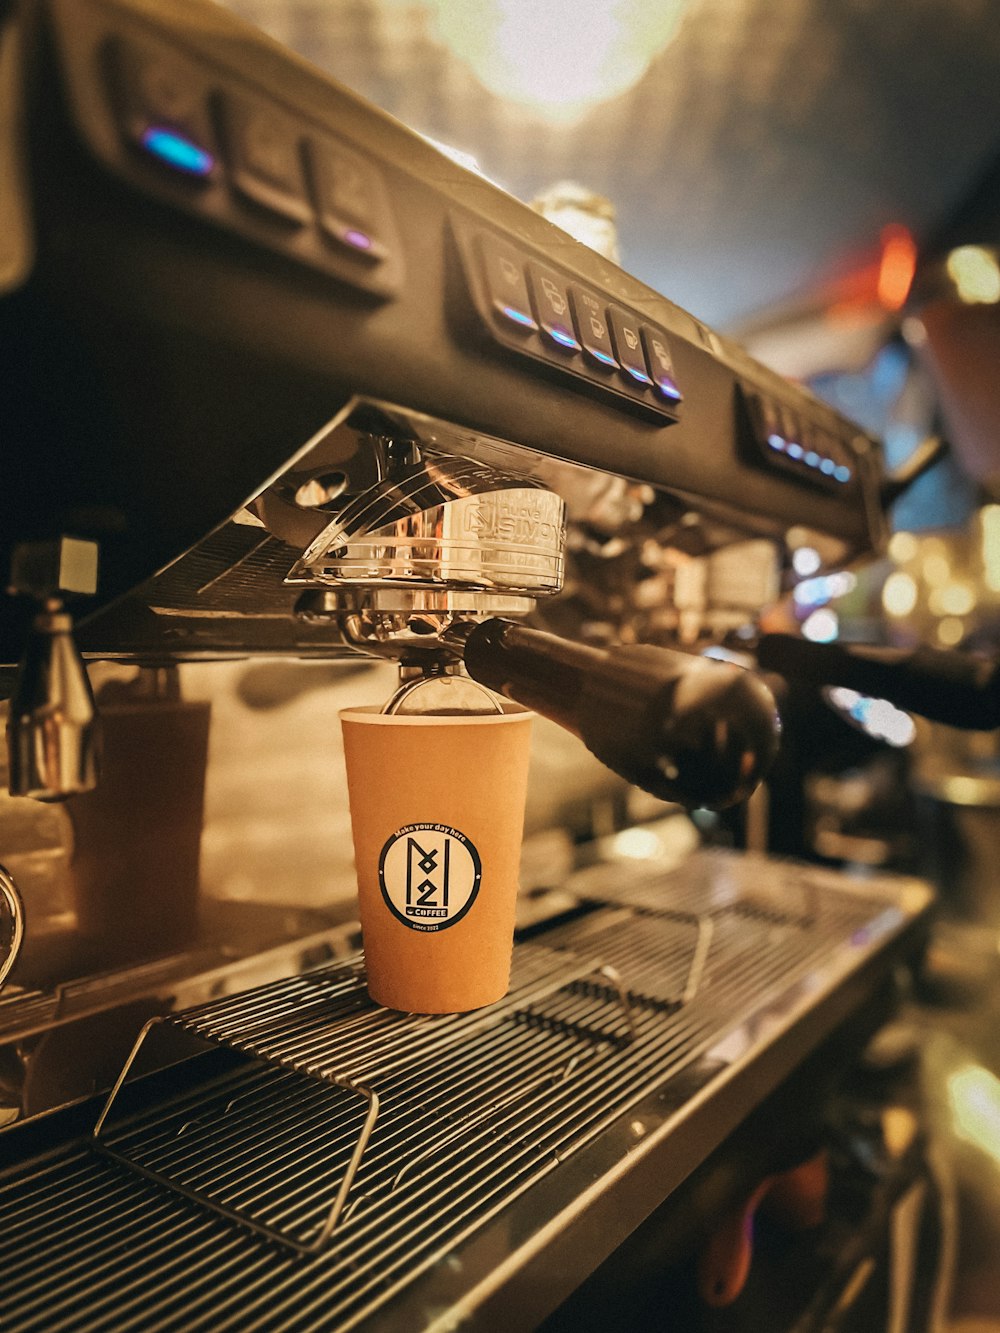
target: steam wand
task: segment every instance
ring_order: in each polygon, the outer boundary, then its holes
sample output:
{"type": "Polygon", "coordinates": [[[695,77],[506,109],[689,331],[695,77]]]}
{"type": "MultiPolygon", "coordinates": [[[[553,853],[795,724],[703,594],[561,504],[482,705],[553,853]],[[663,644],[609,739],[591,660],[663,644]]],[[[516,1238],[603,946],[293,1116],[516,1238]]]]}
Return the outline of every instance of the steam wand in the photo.
{"type": "Polygon", "coordinates": [[[64,535],[52,541],[20,544],[13,553],[9,592],[31,598],[36,606],[10,706],[7,730],[9,761],[9,786],[11,793],[50,801],[93,788],[98,778],[98,730],[94,700],[84,664],[73,639],[73,622],[63,598],[95,592],[97,584],[97,543],[64,535]]]}

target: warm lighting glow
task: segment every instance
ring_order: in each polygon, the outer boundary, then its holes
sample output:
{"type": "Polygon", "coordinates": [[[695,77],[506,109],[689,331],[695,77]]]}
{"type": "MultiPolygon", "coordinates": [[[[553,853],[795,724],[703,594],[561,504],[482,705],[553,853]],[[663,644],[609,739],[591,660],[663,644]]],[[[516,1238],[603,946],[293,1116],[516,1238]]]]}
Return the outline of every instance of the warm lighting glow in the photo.
{"type": "Polygon", "coordinates": [[[917,349],[924,347],[928,341],[926,329],[921,320],[915,316],[908,316],[901,322],[901,332],[908,346],[917,349]]]}
{"type": "Polygon", "coordinates": [[[1000,265],[995,252],[978,246],[963,246],[950,252],[946,264],[948,273],[954,283],[960,300],[966,303],[1000,303],[1000,265]]]}
{"type": "Polygon", "coordinates": [[[904,304],[908,295],[916,267],[917,249],[914,239],[906,228],[898,225],[892,225],[884,229],[881,236],[882,249],[877,288],[878,300],[888,310],[899,310],[904,304]]]}
{"type": "Polygon", "coordinates": [[[573,181],[561,181],[531,199],[531,207],[580,242],[616,263],[620,263],[621,259],[614,206],[610,200],[573,181]]]}
{"type": "Polygon", "coordinates": [[[686,0],[675,0],[653,5],[640,5],[618,0],[432,0],[438,32],[443,42],[470,66],[478,81],[498,96],[527,106],[551,121],[568,124],[577,120],[590,108],[628,90],[638,82],[653,59],[672,39],[686,0]]]}
{"type": "Polygon", "coordinates": [[[435,148],[460,166],[488,180],[479,163],[473,154],[436,139],[429,135],[423,134],[422,137],[435,148]]]}
{"type": "Polygon", "coordinates": [[[793,570],[800,576],[808,576],[817,572],[821,566],[821,558],[819,554],[813,547],[803,546],[795,550],[792,557],[793,570]]]}
{"type": "Polygon", "coordinates": [[[919,547],[918,541],[912,533],[905,531],[899,531],[892,536],[888,544],[888,553],[893,562],[897,564],[904,564],[915,558],[918,553],[919,547]]]}
{"type": "Polygon", "coordinates": [[[821,643],[832,642],[837,639],[839,632],[839,619],[836,613],[828,608],[823,608],[813,612],[805,621],[802,626],[802,633],[808,640],[821,643]]]}
{"type": "Polygon", "coordinates": [[[1000,591],[1000,505],[992,504],[984,507],[981,513],[981,545],[984,579],[988,588],[992,591],[1000,591]]]}
{"type": "Polygon", "coordinates": [[[924,580],[931,586],[939,586],[948,582],[951,576],[951,565],[946,555],[935,552],[930,552],[924,555],[922,563],[922,572],[924,580]]]}
{"type": "Polygon", "coordinates": [[[882,591],[882,599],[883,607],[890,616],[905,617],[914,610],[917,600],[917,586],[913,578],[908,574],[896,571],[887,578],[882,591]]]}
{"type": "Polygon", "coordinates": [[[953,647],[961,641],[965,632],[964,621],[955,617],[946,617],[939,622],[936,630],[938,641],[947,647],[953,647]]]}
{"type": "Polygon", "coordinates": [[[929,598],[929,608],[934,615],[965,616],[971,612],[975,603],[974,590],[968,584],[951,582],[933,590],[929,598]]]}
{"type": "Polygon", "coordinates": [[[947,1077],[947,1090],[953,1123],[957,1136],[974,1145],[1000,1163],[1000,1079],[980,1065],[970,1064],[956,1070],[947,1077]]]}
{"type": "Polygon", "coordinates": [[[615,835],[612,845],[613,854],[623,858],[641,860],[652,859],[663,853],[663,845],[659,837],[650,830],[636,827],[621,831],[615,835]]]}

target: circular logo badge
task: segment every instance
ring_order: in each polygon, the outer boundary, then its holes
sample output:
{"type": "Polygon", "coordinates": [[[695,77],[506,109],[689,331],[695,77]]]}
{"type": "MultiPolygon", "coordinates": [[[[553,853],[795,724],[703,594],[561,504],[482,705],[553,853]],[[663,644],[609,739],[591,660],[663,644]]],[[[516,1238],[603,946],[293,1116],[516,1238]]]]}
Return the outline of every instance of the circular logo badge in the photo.
{"type": "Polygon", "coordinates": [[[481,861],[475,845],[460,831],[450,826],[432,823],[416,823],[399,828],[384,844],[379,858],[379,883],[386,905],[396,918],[409,928],[424,932],[440,931],[458,922],[471,908],[479,891],[482,875],[481,861]]]}

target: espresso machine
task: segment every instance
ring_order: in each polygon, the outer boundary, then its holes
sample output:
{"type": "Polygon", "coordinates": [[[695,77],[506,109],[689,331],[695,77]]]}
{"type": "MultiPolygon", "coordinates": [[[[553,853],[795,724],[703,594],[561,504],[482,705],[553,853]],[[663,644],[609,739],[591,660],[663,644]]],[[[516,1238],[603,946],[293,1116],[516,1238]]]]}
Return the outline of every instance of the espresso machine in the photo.
{"type": "MultiPolygon", "coordinates": [[[[100,783],[99,717],[87,665],[114,662],[159,679],[235,661],[396,665],[394,710],[446,709],[498,694],[528,706],[577,738],[574,745],[671,810],[721,808],[750,798],[781,741],[775,694],[753,662],[756,617],[776,598],[790,548],[808,543],[837,568],[881,549],[888,505],[928,461],[887,477],[878,441],[511,197],[207,0],[25,0],[0,8],[0,302],[1,556],[8,593],[0,602],[0,676],[8,702],[10,792],[44,802],[76,798],[100,783]]],[[[146,1001],[112,1074],[0,1133],[4,1328],[378,1328],[537,1327],[694,1183],[727,1218],[714,1153],[775,1121],[774,1107],[821,1103],[833,1052],[857,1052],[888,1012],[925,935],[932,895],[921,882],[781,864],[763,854],[699,851],[681,865],[575,863],[557,887],[558,908],[519,933],[509,996],[485,1011],[434,1018],[393,1013],[367,1001],[356,930],[162,964],[153,949],[94,978],[28,978],[16,963],[0,999],[0,1039],[29,1044],[131,996],[146,1001]]],[[[747,1278],[743,1224],[702,1253],[706,1303],[723,1305],[747,1278]]],[[[32,900],[3,872],[8,962],[32,933],[32,900]]],[[[777,1180],[809,1154],[798,1140],[739,1177],[777,1180]]]]}

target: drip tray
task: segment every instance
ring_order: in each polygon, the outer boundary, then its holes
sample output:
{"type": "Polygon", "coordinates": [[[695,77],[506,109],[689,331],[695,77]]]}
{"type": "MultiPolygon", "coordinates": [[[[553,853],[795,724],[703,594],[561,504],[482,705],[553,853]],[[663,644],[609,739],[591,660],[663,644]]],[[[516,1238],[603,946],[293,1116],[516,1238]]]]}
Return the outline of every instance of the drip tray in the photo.
{"type": "Polygon", "coordinates": [[[499,1004],[466,1016],[420,1017],[381,1010],[368,1000],[360,958],[214,1001],[147,1026],[136,1049],[166,1036],[212,1054],[180,1064],[174,1092],[150,1101],[143,1078],[116,1087],[92,1137],[74,1140],[9,1172],[0,1189],[0,1324],[5,1330],[106,1329],[294,1329],[531,1327],[575,1287],[833,1030],[872,999],[895,963],[918,946],[931,895],[923,884],[884,877],[856,886],[834,873],[751,857],[702,852],[670,875],[644,868],[589,870],[567,885],[591,910],[516,949],[510,995],[499,1004]]]}

